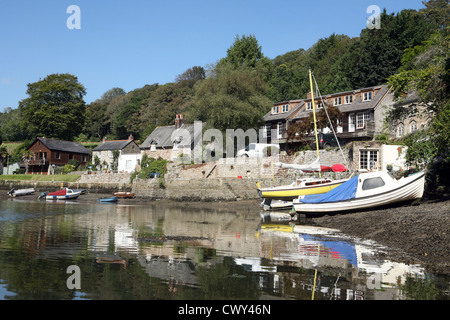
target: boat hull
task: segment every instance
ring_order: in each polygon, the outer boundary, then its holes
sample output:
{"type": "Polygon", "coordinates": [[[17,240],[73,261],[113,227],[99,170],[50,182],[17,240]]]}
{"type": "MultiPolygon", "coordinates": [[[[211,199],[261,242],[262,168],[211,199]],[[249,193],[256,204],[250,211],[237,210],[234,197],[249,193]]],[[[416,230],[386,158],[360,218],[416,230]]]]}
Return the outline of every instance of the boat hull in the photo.
{"type": "Polygon", "coordinates": [[[395,189],[349,200],[335,202],[315,203],[303,203],[298,199],[293,200],[293,207],[297,213],[315,214],[316,213],[327,213],[351,211],[375,208],[389,205],[411,201],[422,198],[424,190],[425,173],[421,173],[416,177],[404,181],[404,183],[398,185],[395,189]]]}
{"type": "Polygon", "coordinates": [[[29,189],[23,189],[15,190],[13,189],[10,191],[8,193],[10,197],[15,197],[29,195],[34,193],[35,191],[34,187],[29,189]]]}
{"type": "Polygon", "coordinates": [[[77,199],[80,195],[82,193],[77,193],[77,194],[59,195],[48,195],[45,197],[47,201],[48,200],[62,200],[77,199]]]}
{"type": "Polygon", "coordinates": [[[337,180],[331,182],[318,185],[306,186],[295,187],[289,186],[282,186],[270,188],[262,188],[258,189],[259,194],[261,198],[270,199],[284,200],[286,201],[293,200],[303,195],[318,194],[325,193],[337,187],[343,183],[348,180],[337,180]]]}

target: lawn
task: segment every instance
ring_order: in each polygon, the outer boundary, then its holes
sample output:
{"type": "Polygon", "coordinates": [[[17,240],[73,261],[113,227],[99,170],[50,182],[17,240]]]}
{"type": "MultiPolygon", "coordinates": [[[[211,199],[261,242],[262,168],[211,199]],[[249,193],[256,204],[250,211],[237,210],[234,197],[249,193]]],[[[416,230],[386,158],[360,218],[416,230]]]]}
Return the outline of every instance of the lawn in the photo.
{"type": "Polygon", "coordinates": [[[0,180],[17,180],[40,181],[51,181],[70,182],[74,182],[82,176],[78,174],[66,174],[46,175],[42,175],[20,174],[15,174],[13,175],[0,175],[0,180]]]}

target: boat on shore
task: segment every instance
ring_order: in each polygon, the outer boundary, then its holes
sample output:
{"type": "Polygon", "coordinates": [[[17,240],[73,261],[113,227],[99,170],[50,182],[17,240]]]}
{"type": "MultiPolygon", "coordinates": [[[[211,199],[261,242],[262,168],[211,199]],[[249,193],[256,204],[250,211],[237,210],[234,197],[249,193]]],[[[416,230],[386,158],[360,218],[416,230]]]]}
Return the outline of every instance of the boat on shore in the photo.
{"type": "Polygon", "coordinates": [[[61,200],[76,199],[81,195],[81,191],[75,191],[71,189],[67,188],[63,188],[65,189],[60,190],[50,193],[44,193],[38,198],[44,198],[47,200],[61,200]]]}
{"type": "Polygon", "coordinates": [[[11,189],[7,194],[11,197],[15,197],[27,195],[33,194],[35,191],[35,189],[33,188],[29,188],[25,189],[17,189],[19,190],[11,189]]]}
{"type": "Polygon", "coordinates": [[[293,209],[299,214],[303,213],[309,215],[329,213],[335,213],[367,209],[379,207],[411,201],[422,198],[424,190],[425,176],[426,171],[421,171],[399,179],[395,179],[388,171],[378,171],[376,172],[362,173],[352,178],[346,182],[325,194],[301,196],[293,200],[293,209]]]}
{"type": "Polygon", "coordinates": [[[134,193],[130,192],[117,192],[113,193],[114,196],[120,198],[135,198],[135,197],[134,193]]]}
{"type": "Polygon", "coordinates": [[[114,196],[116,197],[111,197],[101,198],[100,197],[99,202],[104,203],[113,203],[118,201],[118,197],[114,196]]]}

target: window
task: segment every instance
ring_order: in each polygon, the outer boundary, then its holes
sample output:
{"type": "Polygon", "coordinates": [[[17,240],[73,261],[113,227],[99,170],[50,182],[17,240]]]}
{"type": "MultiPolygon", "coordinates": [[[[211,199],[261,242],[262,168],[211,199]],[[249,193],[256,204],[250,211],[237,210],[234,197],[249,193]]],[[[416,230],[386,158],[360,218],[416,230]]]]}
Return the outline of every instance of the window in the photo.
{"type": "Polygon", "coordinates": [[[348,127],[348,132],[354,132],[355,130],[356,117],[354,113],[350,114],[349,113],[348,124],[349,122],[348,127]]]}
{"type": "Polygon", "coordinates": [[[282,138],[283,134],[286,130],[286,125],[285,123],[279,122],[277,126],[277,137],[278,139],[282,138]]]}
{"type": "Polygon", "coordinates": [[[307,105],[306,110],[312,110],[312,102],[308,102],[307,105]]]}
{"type": "Polygon", "coordinates": [[[360,150],[360,169],[367,170],[375,169],[378,161],[378,151],[360,150]]]}
{"type": "Polygon", "coordinates": [[[334,106],[337,106],[342,105],[342,97],[337,97],[339,98],[334,98],[334,106]]]}
{"type": "Polygon", "coordinates": [[[55,152],[55,159],[61,159],[61,155],[60,152],[55,152]]]}
{"type": "Polygon", "coordinates": [[[82,155],[82,162],[87,162],[87,156],[86,155],[82,155]]]}
{"type": "Polygon", "coordinates": [[[385,184],[384,180],[380,177],[377,177],[373,178],[369,178],[363,181],[362,190],[368,190],[384,186],[385,184]]]}
{"type": "Polygon", "coordinates": [[[288,112],[289,108],[289,105],[283,105],[282,107],[282,111],[283,113],[288,112]]]}
{"type": "Polygon", "coordinates": [[[261,130],[262,132],[262,138],[267,138],[268,136],[268,132],[270,132],[269,129],[270,131],[270,126],[266,125],[265,125],[261,127],[260,136],[261,134],[261,130]]]}
{"type": "Polygon", "coordinates": [[[397,132],[397,137],[402,137],[404,133],[404,125],[405,124],[401,123],[398,125],[397,132]]]}
{"type": "Polygon", "coordinates": [[[372,93],[371,91],[369,92],[364,92],[363,95],[363,101],[368,101],[372,100],[372,93]]]}
{"type": "Polygon", "coordinates": [[[365,128],[365,124],[370,121],[370,114],[369,112],[365,112],[363,113],[358,113],[357,116],[357,127],[358,129],[362,129],[365,128]]]}
{"type": "Polygon", "coordinates": [[[411,133],[413,133],[417,131],[417,123],[414,121],[412,121],[410,125],[411,133]]]}
{"type": "Polygon", "coordinates": [[[125,169],[131,169],[132,167],[132,160],[126,160],[125,167],[125,169]]]}
{"type": "Polygon", "coordinates": [[[273,106],[273,112],[271,113],[275,114],[278,114],[279,112],[279,106],[275,106],[274,108],[273,106]]]}
{"type": "Polygon", "coordinates": [[[345,96],[345,104],[351,104],[353,101],[353,95],[347,95],[349,96],[345,96]]]}

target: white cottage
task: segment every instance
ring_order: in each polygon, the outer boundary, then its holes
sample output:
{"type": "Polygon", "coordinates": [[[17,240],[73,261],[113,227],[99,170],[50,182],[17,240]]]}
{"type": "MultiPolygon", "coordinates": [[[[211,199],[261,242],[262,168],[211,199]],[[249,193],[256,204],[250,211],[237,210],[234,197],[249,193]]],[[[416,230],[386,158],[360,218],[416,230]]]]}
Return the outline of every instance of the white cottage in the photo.
{"type": "Polygon", "coordinates": [[[94,162],[97,156],[100,160],[100,165],[104,168],[110,170],[113,168],[114,156],[114,151],[118,151],[118,155],[117,172],[131,173],[139,169],[141,158],[141,152],[139,146],[135,142],[131,134],[128,140],[115,140],[107,141],[105,138],[100,145],[93,149],[92,157],[94,162]]]}

